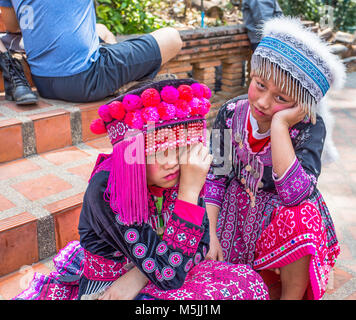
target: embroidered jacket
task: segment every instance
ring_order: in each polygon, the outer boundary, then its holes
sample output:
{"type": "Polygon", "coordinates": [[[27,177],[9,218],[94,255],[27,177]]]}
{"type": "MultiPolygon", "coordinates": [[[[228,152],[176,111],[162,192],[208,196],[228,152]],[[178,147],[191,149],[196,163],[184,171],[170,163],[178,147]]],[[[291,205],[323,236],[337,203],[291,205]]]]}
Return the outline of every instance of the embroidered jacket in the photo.
{"type": "Polygon", "coordinates": [[[220,109],[214,124],[211,136],[211,151],[213,152],[214,160],[208,175],[207,184],[207,192],[205,202],[221,207],[224,198],[225,190],[231,179],[235,177],[240,177],[240,181],[244,178],[249,181],[252,186],[256,186],[257,192],[261,189],[268,192],[277,193],[283,205],[292,206],[298,205],[304,200],[312,195],[316,190],[317,179],[321,170],[321,156],[326,132],[324,123],[321,117],[317,115],[317,120],[315,126],[310,122],[300,122],[291,128],[290,133],[296,156],[293,162],[282,177],[278,177],[273,173],[270,143],[257,154],[251,150],[248,141],[248,133],[247,126],[250,107],[246,95],[232,99],[224,104],[220,109]],[[255,162],[254,175],[247,175],[246,168],[252,158],[255,162]]]}
{"type": "MultiPolygon", "coordinates": [[[[138,267],[155,285],[164,290],[179,288],[184,283],[187,272],[204,258],[209,248],[209,226],[204,201],[199,198],[199,205],[195,205],[176,199],[178,192],[178,186],[163,191],[162,216],[165,228],[162,238],[155,232],[158,227],[159,216],[155,206],[153,193],[149,192],[149,206],[151,214],[148,222],[141,225],[136,224],[128,226],[119,221],[118,216],[112,211],[108,202],[103,199],[107,184],[109,171],[99,171],[92,177],[84,197],[83,206],[79,223],[80,245],[94,257],[98,256],[106,259],[97,259],[97,261],[114,260],[116,264],[124,266],[128,260],[138,267]]],[[[124,273],[120,270],[120,274],[124,273]]]]}

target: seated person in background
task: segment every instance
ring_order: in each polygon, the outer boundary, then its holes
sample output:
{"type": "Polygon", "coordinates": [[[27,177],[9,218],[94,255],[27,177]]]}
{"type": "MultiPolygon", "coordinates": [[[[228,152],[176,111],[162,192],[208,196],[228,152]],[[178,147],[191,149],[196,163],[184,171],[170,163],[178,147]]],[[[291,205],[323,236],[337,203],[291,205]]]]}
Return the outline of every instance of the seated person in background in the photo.
{"type": "Polygon", "coordinates": [[[144,78],[153,78],[159,70],[160,66],[175,56],[181,48],[182,44],[178,31],[172,28],[163,28],[137,38],[104,46],[100,45],[93,2],[89,0],[78,1],[60,0],[45,0],[34,2],[28,0],[20,1],[0,0],[2,18],[9,32],[16,32],[20,26],[25,49],[33,80],[41,96],[52,99],[58,99],[75,102],[85,102],[99,100],[111,95],[126,83],[144,78]]]}
{"type": "Polygon", "coordinates": [[[279,17],[283,15],[283,13],[279,5],[277,0],[243,0],[242,5],[243,21],[245,25],[249,39],[251,43],[251,48],[253,52],[258,45],[261,39],[261,35],[258,32],[258,28],[266,21],[274,17],[279,17]]]}

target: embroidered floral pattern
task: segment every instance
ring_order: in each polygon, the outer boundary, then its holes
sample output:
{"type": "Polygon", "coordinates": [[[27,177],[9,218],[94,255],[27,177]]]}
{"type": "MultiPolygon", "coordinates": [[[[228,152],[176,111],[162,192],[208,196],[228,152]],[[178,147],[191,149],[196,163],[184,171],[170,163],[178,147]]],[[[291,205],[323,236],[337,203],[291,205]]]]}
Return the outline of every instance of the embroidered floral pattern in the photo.
{"type": "Polygon", "coordinates": [[[173,268],[169,267],[164,267],[162,270],[162,275],[165,280],[172,280],[174,277],[176,273],[175,272],[173,268]]]}
{"type": "Polygon", "coordinates": [[[75,299],[78,293],[78,287],[71,287],[66,285],[53,283],[54,284],[51,284],[47,285],[47,290],[44,290],[42,295],[39,300],[70,300],[75,299]]]}
{"type": "Polygon", "coordinates": [[[106,259],[98,255],[95,255],[84,249],[84,255],[85,259],[83,275],[89,280],[112,281],[116,280],[120,276],[127,272],[123,267],[127,263],[127,259],[120,263],[112,260],[106,259]]]}
{"type": "Polygon", "coordinates": [[[133,247],[133,255],[137,258],[144,258],[147,252],[147,249],[146,245],[145,245],[141,243],[137,244],[133,247]]]}
{"type": "Polygon", "coordinates": [[[153,272],[156,268],[156,263],[154,259],[152,258],[148,258],[144,260],[142,264],[142,268],[143,268],[145,272],[149,273],[153,272]]]}
{"type": "Polygon", "coordinates": [[[235,110],[236,106],[236,103],[229,103],[226,108],[227,108],[227,110],[231,111],[235,110]]]}
{"type": "Polygon", "coordinates": [[[297,129],[292,129],[290,132],[290,137],[293,139],[295,139],[299,133],[299,130],[297,129]]]}
{"type": "Polygon", "coordinates": [[[283,176],[280,180],[275,180],[275,185],[279,195],[283,201],[287,205],[294,205],[299,203],[305,198],[310,195],[311,191],[311,180],[309,176],[302,167],[297,158],[290,168],[283,176]]]}
{"type": "Polygon", "coordinates": [[[278,208],[270,225],[263,231],[256,244],[256,258],[254,262],[254,268],[258,270],[279,267],[290,263],[307,254],[311,254],[311,266],[309,269],[309,275],[312,288],[308,293],[310,298],[320,299],[325,292],[330,270],[333,266],[335,262],[335,257],[339,251],[338,245],[329,248],[327,244],[327,234],[320,213],[314,205],[308,201],[299,206],[291,207],[282,207],[278,208]]]}
{"type": "Polygon", "coordinates": [[[170,254],[169,259],[169,263],[174,267],[178,267],[183,261],[183,257],[181,253],[177,252],[174,252],[170,254]]]}
{"type": "MultiPolygon", "coordinates": [[[[160,299],[167,300],[253,300],[262,300],[269,299],[268,290],[261,277],[247,265],[234,265],[216,261],[206,260],[196,266],[189,272],[183,285],[178,289],[166,290],[162,290],[150,282],[140,293],[145,293],[160,299]]],[[[164,277],[172,277],[175,271],[171,268],[166,268],[162,273],[164,277]]]]}
{"type": "Polygon", "coordinates": [[[111,141],[118,141],[122,139],[127,131],[129,129],[127,125],[121,122],[117,121],[110,124],[109,124],[107,129],[108,135],[111,141]]]}
{"type": "Polygon", "coordinates": [[[167,252],[168,248],[167,244],[163,241],[161,242],[160,242],[158,246],[156,248],[156,252],[158,255],[162,255],[167,252]]]}
{"type": "Polygon", "coordinates": [[[132,244],[137,242],[139,238],[139,234],[137,230],[132,228],[129,228],[125,233],[125,241],[132,244]]]}
{"type": "Polygon", "coordinates": [[[211,174],[209,174],[208,178],[206,181],[206,194],[205,198],[206,202],[215,204],[219,206],[220,207],[222,203],[224,197],[225,191],[225,179],[221,179],[219,180],[215,175],[211,174]]]}
{"type": "Polygon", "coordinates": [[[190,271],[191,267],[192,269],[193,264],[193,260],[194,259],[190,258],[184,267],[184,271],[186,272],[190,271]]]}
{"type": "Polygon", "coordinates": [[[166,231],[162,239],[170,246],[174,249],[180,249],[184,254],[189,255],[194,254],[196,251],[200,241],[203,235],[202,229],[197,229],[193,227],[188,227],[185,222],[181,222],[179,218],[172,216],[168,223],[166,231]]]}
{"type": "Polygon", "coordinates": [[[194,262],[196,265],[200,263],[198,262],[200,262],[202,257],[200,253],[198,251],[194,257],[194,262]]]}
{"type": "Polygon", "coordinates": [[[155,275],[158,281],[162,281],[163,279],[163,277],[158,268],[155,270],[155,275]]]}

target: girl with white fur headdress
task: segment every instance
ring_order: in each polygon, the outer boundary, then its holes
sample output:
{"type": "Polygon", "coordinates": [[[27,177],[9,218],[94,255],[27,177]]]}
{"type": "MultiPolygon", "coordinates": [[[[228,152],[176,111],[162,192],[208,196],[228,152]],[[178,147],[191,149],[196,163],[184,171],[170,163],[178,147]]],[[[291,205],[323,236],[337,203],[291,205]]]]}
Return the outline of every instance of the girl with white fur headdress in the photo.
{"type": "Polygon", "coordinates": [[[281,299],[320,299],[325,291],[330,271],[340,251],[332,220],[324,200],[317,187],[317,180],[321,170],[321,158],[326,135],[326,127],[321,116],[324,96],[330,87],[338,88],[342,86],[345,78],[345,69],[342,63],[314,33],[305,28],[298,19],[287,17],[270,19],[263,26],[262,39],[251,58],[251,80],[247,97],[240,96],[225,103],[221,108],[214,124],[211,139],[214,160],[208,176],[206,200],[210,224],[210,250],[207,257],[230,262],[250,264],[256,270],[273,269],[280,273],[282,289],[281,299]],[[232,169],[227,165],[231,158],[232,169]]]}

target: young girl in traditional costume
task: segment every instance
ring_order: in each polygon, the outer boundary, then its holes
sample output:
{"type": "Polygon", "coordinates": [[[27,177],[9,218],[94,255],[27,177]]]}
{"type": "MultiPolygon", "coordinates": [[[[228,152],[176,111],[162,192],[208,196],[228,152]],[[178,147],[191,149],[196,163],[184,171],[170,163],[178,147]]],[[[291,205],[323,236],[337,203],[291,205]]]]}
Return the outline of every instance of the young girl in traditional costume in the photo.
{"type": "Polygon", "coordinates": [[[324,121],[320,115],[324,97],[330,86],[341,87],[345,77],[344,65],[315,34],[303,27],[299,20],[287,17],[271,19],[263,25],[263,39],[251,57],[251,80],[247,96],[234,98],[222,106],[213,127],[211,142],[214,158],[206,183],[206,201],[211,230],[209,258],[251,265],[255,270],[274,269],[281,275],[281,299],[320,299],[325,291],[330,271],[339,253],[339,247],[332,220],[324,200],[317,187],[317,179],[321,170],[321,158],[326,132],[324,121]],[[232,160],[232,168],[228,166],[230,156],[232,160]]]}
{"type": "Polygon", "coordinates": [[[109,155],[101,154],[98,158],[85,194],[79,224],[80,243],[72,242],[53,259],[58,271],[47,277],[37,276],[29,289],[19,295],[16,299],[89,299],[140,299],[144,298],[175,299],[268,299],[268,290],[260,276],[248,265],[235,265],[213,261],[203,261],[209,247],[209,226],[203,197],[205,180],[212,158],[205,146],[206,134],[205,116],[209,110],[211,93],[208,87],[189,79],[179,80],[175,79],[151,83],[139,88],[131,90],[98,110],[100,117],[92,123],[91,130],[97,134],[107,132],[113,145],[113,152],[109,155]]]}

